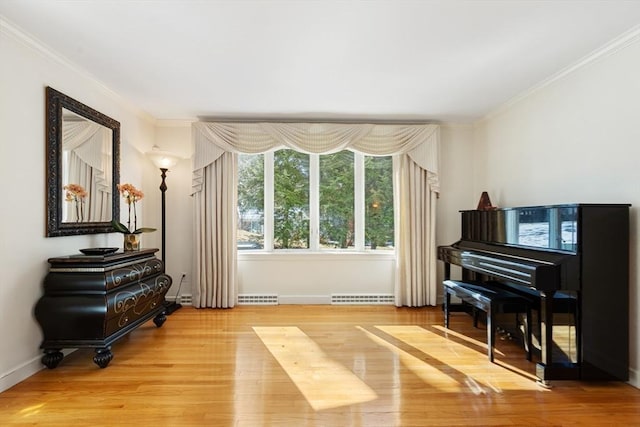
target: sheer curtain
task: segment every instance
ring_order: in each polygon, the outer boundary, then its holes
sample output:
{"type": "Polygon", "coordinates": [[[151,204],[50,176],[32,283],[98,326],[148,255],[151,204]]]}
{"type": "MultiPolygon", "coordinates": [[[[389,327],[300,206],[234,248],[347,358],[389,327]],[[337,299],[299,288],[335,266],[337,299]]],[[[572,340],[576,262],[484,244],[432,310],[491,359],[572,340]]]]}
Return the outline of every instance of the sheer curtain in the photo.
{"type": "Polygon", "coordinates": [[[370,155],[394,155],[394,193],[396,220],[397,261],[395,291],[396,305],[419,306],[436,303],[435,263],[435,202],[438,191],[439,143],[439,126],[432,124],[411,125],[387,124],[204,122],[198,122],[191,125],[195,151],[193,161],[193,192],[195,204],[195,233],[196,279],[194,286],[193,306],[198,307],[227,308],[234,307],[237,293],[236,276],[236,226],[235,222],[237,153],[262,153],[283,148],[288,148],[307,153],[326,154],[348,149],[370,155]]]}
{"type": "MultiPolygon", "coordinates": [[[[85,203],[85,221],[96,222],[108,222],[111,217],[111,167],[112,159],[111,154],[112,134],[110,129],[93,122],[83,120],[79,121],[65,120],[63,124],[63,155],[68,163],[68,168],[64,168],[63,185],[72,184],[81,185],[88,193],[85,203]]],[[[63,218],[68,222],[73,220],[69,215],[63,218]]]]}

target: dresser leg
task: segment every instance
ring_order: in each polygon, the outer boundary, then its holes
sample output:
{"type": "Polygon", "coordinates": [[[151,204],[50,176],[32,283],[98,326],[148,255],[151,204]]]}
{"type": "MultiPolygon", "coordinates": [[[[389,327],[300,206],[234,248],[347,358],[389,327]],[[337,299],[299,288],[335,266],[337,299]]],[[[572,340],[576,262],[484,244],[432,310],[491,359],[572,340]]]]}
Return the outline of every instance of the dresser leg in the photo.
{"type": "Polygon", "coordinates": [[[113,358],[113,354],[111,351],[111,347],[104,348],[97,348],[95,351],[95,355],[93,359],[94,363],[98,365],[101,368],[106,368],[107,366],[113,358]]]}
{"type": "Polygon", "coordinates": [[[46,349],[42,358],[41,357],[41,361],[47,368],[52,369],[56,368],[64,356],[60,349],[46,349]]]}
{"type": "Polygon", "coordinates": [[[161,327],[163,325],[167,318],[165,312],[163,311],[161,312],[153,318],[153,321],[154,323],[157,327],[161,327]]]}

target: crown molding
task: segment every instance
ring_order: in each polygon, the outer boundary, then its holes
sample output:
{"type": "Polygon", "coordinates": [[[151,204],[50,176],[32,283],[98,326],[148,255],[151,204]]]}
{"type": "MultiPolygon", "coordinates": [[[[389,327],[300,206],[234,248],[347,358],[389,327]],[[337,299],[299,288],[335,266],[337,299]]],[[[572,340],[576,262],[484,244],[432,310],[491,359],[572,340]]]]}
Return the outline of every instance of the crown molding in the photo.
{"type": "Polygon", "coordinates": [[[198,121],[197,119],[156,119],[156,127],[171,128],[178,128],[191,127],[192,124],[198,121]]]}
{"type": "Polygon", "coordinates": [[[442,129],[453,129],[468,130],[474,130],[476,125],[475,122],[468,121],[452,121],[450,122],[444,121],[440,123],[440,125],[442,129]]]}
{"type": "Polygon", "coordinates": [[[154,117],[139,108],[111,89],[103,82],[98,79],[87,71],[70,60],[57,52],[39,40],[5,18],[0,15],[0,33],[9,37],[15,41],[43,56],[57,63],[97,85],[100,91],[108,97],[112,99],[128,111],[140,118],[155,126],[157,121],[154,117]]]}
{"type": "Polygon", "coordinates": [[[476,123],[480,124],[498,116],[516,104],[558,81],[563,79],[572,74],[621,50],[639,41],[640,39],[640,24],[615,38],[608,43],[587,55],[573,64],[563,69],[523,92],[507,101],[503,104],[477,121],[476,123]]]}

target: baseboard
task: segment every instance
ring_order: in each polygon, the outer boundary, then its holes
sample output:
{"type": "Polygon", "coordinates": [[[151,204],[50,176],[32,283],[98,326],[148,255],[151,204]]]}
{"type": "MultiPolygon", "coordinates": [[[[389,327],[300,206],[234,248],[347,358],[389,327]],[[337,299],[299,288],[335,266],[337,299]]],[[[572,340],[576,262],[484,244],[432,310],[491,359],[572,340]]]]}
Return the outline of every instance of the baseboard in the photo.
{"type": "Polygon", "coordinates": [[[279,304],[283,304],[318,305],[327,305],[331,304],[331,299],[330,295],[279,295],[278,300],[279,304]]]}
{"type": "Polygon", "coordinates": [[[639,380],[640,378],[638,375],[638,371],[634,369],[629,369],[629,378],[628,383],[634,387],[636,388],[640,388],[640,384],[639,380]]]}
{"type": "Polygon", "coordinates": [[[7,390],[22,381],[38,372],[44,368],[40,360],[42,356],[39,356],[27,362],[15,369],[3,375],[0,379],[0,392],[7,390]]]}
{"type": "MultiPolygon", "coordinates": [[[[8,389],[21,382],[45,368],[41,361],[41,355],[39,355],[17,367],[11,371],[3,374],[0,378],[0,393],[8,389]]],[[[62,351],[65,357],[69,354],[75,351],[75,349],[66,349],[62,351]]]]}

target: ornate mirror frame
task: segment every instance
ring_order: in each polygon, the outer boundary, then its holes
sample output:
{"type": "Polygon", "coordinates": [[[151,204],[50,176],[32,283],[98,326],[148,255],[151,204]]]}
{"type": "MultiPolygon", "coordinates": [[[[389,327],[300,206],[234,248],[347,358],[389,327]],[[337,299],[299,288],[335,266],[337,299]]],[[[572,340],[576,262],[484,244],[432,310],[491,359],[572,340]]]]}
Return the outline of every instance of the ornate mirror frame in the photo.
{"type": "Polygon", "coordinates": [[[66,109],[88,120],[109,128],[112,132],[112,196],[111,205],[112,209],[111,218],[120,218],[119,195],[117,188],[119,180],[120,126],[119,122],[50,87],[46,87],[46,162],[47,206],[47,226],[46,237],[105,233],[115,232],[110,222],[88,222],[84,223],[72,222],[63,222],[62,213],[62,205],[66,199],[62,181],[62,162],[63,144],[62,137],[63,109],[66,109]]]}

